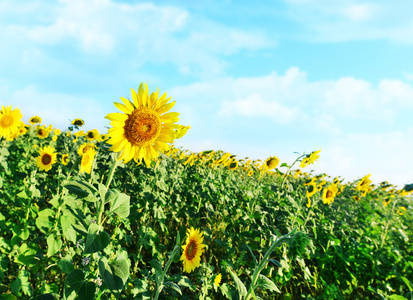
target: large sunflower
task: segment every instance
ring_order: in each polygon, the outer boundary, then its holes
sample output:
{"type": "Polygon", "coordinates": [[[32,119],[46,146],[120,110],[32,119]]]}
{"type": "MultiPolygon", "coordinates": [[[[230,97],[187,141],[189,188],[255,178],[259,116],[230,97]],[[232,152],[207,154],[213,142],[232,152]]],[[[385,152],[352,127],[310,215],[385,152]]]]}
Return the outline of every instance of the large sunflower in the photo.
{"type": "Polygon", "coordinates": [[[273,156],[275,157],[270,157],[265,161],[265,165],[268,170],[270,170],[275,169],[278,165],[280,160],[277,157],[273,156]]]}
{"type": "Polygon", "coordinates": [[[13,110],[12,111],[11,106],[8,107],[2,106],[2,108],[0,111],[0,137],[2,137],[6,138],[12,135],[18,131],[19,127],[23,125],[23,123],[21,120],[23,116],[19,109],[17,108],[13,110]]]}
{"type": "Polygon", "coordinates": [[[44,148],[39,151],[39,155],[36,159],[36,164],[38,168],[47,172],[51,169],[53,164],[56,163],[57,157],[57,153],[53,152],[56,150],[53,147],[49,146],[45,146],[44,148]]]}
{"type": "Polygon", "coordinates": [[[196,230],[192,227],[187,232],[186,244],[182,247],[184,251],[183,252],[180,259],[183,261],[183,271],[188,273],[192,272],[195,268],[200,266],[200,257],[204,250],[205,245],[201,243],[203,243],[203,234],[197,228],[196,230]]]}
{"type": "Polygon", "coordinates": [[[322,197],[323,201],[324,204],[328,204],[328,205],[334,202],[334,199],[338,191],[338,189],[335,185],[331,185],[325,189],[324,188],[322,197]]]}
{"type": "Polygon", "coordinates": [[[126,163],[133,159],[140,162],[143,159],[148,167],[152,161],[158,157],[160,152],[164,152],[170,149],[169,143],[173,143],[176,136],[175,130],[179,128],[179,124],[175,124],[179,119],[179,113],[175,112],[165,113],[171,109],[174,105],[175,101],[168,103],[171,98],[166,98],[166,93],[159,97],[159,90],[149,95],[149,90],[145,83],[145,89],[141,83],[137,93],[131,88],[133,102],[121,97],[123,104],[115,102],[115,106],[123,113],[111,113],[104,117],[111,121],[112,128],[109,129],[108,136],[111,138],[106,142],[112,145],[110,150],[114,152],[122,152],[118,158],[126,163]]]}

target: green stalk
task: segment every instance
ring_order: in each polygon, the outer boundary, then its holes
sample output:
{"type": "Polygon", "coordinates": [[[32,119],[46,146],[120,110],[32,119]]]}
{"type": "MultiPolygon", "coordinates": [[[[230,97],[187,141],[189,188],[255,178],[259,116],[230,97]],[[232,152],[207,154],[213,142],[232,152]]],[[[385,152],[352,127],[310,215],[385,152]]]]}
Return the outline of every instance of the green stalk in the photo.
{"type": "Polygon", "coordinates": [[[285,182],[287,176],[289,172],[295,163],[300,159],[305,156],[306,156],[306,154],[302,154],[304,155],[299,156],[288,168],[285,174],[284,174],[281,186],[281,190],[282,189],[285,182]]]}

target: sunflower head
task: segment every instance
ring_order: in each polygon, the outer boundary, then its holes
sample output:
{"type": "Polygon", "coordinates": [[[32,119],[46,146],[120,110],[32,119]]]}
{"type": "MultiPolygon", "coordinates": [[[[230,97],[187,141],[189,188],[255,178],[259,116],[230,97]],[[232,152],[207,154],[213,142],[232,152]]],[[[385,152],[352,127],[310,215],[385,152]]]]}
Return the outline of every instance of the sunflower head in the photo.
{"type": "Polygon", "coordinates": [[[86,132],[85,136],[87,140],[92,141],[97,140],[99,137],[99,133],[97,129],[92,129],[94,130],[88,130],[90,131],[86,132]]]}
{"type": "Polygon", "coordinates": [[[24,126],[24,124],[21,120],[23,116],[20,111],[20,110],[16,108],[12,111],[11,106],[7,107],[2,106],[2,108],[0,111],[0,137],[8,138],[18,132],[20,126],[24,126]]]}
{"type": "Polygon", "coordinates": [[[71,124],[75,126],[80,127],[84,125],[84,121],[81,119],[74,119],[71,124]]]}
{"type": "Polygon", "coordinates": [[[37,156],[36,159],[36,164],[39,169],[47,172],[48,171],[52,168],[52,165],[56,162],[57,158],[57,153],[53,152],[56,150],[51,146],[47,146],[42,149],[40,149],[38,158],[37,156]]]}
{"type": "Polygon", "coordinates": [[[402,215],[406,212],[406,208],[403,206],[402,206],[397,209],[397,213],[400,215],[402,215]]]}
{"type": "Polygon", "coordinates": [[[47,138],[49,135],[50,131],[44,126],[37,126],[36,129],[36,134],[38,138],[43,139],[47,138]]]}
{"type": "Polygon", "coordinates": [[[96,155],[96,151],[93,148],[88,150],[83,154],[80,166],[80,173],[85,173],[83,172],[90,174],[92,167],[95,155],[96,155]]]}
{"type": "Polygon", "coordinates": [[[178,124],[174,124],[179,120],[179,113],[172,112],[166,113],[174,106],[175,101],[168,103],[171,98],[167,98],[166,93],[159,97],[159,90],[150,94],[147,85],[141,84],[137,92],[131,88],[132,97],[132,101],[121,97],[122,103],[113,103],[121,112],[108,114],[105,118],[111,121],[112,128],[109,129],[108,134],[110,138],[107,143],[112,145],[110,151],[121,153],[118,158],[126,163],[133,159],[139,162],[143,159],[147,166],[158,157],[159,153],[163,153],[170,149],[170,145],[176,137],[176,130],[180,128],[178,124]]]}
{"type": "Polygon", "coordinates": [[[183,271],[188,273],[192,272],[195,268],[200,266],[200,257],[204,250],[205,246],[203,243],[203,233],[198,230],[191,227],[191,229],[187,231],[186,244],[182,246],[183,252],[180,259],[183,261],[183,271]]]}
{"type": "Polygon", "coordinates": [[[29,121],[30,124],[34,125],[38,123],[40,124],[42,121],[42,119],[38,116],[34,116],[30,118],[29,121]]]}
{"type": "Polygon", "coordinates": [[[322,199],[323,197],[323,203],[326,204],[330,204],[334,202],[334,199],[336,195],[338,190],[336,186],[334,185],[330,185],[330,186],[324,189],[323,192],[322,199]]]}
{"type": "Polygon", "coordinates": [[[214,281],[214,285],[217,287],[219,287],[220,283],[221,283],[222,277],[221,273],[220,273],[216,275],[214,281]]]}
{"type": "Polygon", "coordinates": [[[95,149],[95,144],[91,143],[85,143],[83,144],[78,148],[77,153],[79,156],[83,156],[85,153],[91,149],[95,149]]]}
{"type": "Polygon", "coordinates": [[[274,156],[275,157],[269,157],[265,162],[266,168],[269,170],[274,169],[278,166],[279,162],[279,159],[278,158],[274,156]]]}
{"type": "Polygon", "coordinates": [[[63,154],[61,159],[61,163],[64,165],[67,165],[69,161],[69,155],[67,154],[63,154]]]}
{"type": "Polygon", "coordinates": [[[309,198],[315,194],[317,190],[316,184],[315,182],[311,182],[307,187],[307,191],[306,194],[308,198],[309,198]]]}

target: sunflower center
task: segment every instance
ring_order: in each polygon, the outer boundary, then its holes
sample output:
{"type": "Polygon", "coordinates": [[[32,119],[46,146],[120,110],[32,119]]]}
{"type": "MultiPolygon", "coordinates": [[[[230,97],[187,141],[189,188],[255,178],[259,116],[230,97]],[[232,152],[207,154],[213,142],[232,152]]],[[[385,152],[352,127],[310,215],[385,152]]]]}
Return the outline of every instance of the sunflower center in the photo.
{"type": "Polygon", "coordinates": [[[1,121],[1,126],[4,128],[9,127],[13,124],[14,120],[12,116],[5,115],[7,116],[2,117],[0,123],[1,121]]]}
{"type": "Polygon", "coordinates": [[[314,186],[313,185],[309,185],[308,190],[310,193],[314,191],[314,186]]]}
{"type": "Polygon", "coordinates": [[[51,155],[47,154],[43,154],[42,158],[41,160],[44,165],[47,165],[51,163],[52,159],[51,155]]]}
{"type": "Polygon", "coordinates": [[[143,108],[139,109],[135,109],[129,117],[125,122],[124,130],[126,139],[133,145],[138,147],[147,145],[151,144],[159,137],[161,130],[161,121],[158,113],[154,110],[150,108],[143,108]]]}
{"type": "Polygon", "coordinates": [[[94,133],[93,132],[89,132],[88,135],[89,138],[94,138],[94,133]]]}
{"type": "Polygon", "coordinates": [[[187,246],[185,250],[185,255],[187,259],[188,260],[192,260],[195,256],[197,252],[197,245],[195,241],[196,240],[191,240],[187,246]]]}
{"type": "Polygon", "coordinates": [[[328,190],[326,194],[326,197],[329,198],[333,196],[333,192],[329,190],[328,190]]]}

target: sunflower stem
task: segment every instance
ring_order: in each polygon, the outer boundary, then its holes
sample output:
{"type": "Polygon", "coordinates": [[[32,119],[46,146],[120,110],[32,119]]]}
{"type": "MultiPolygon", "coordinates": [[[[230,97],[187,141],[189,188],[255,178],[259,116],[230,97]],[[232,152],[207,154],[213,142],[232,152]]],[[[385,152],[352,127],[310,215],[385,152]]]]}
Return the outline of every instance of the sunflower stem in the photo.
{"type": "Polygon", "coordinates": [[[302,154],[304,155],[299,156],[288,168],[285,174],[284,174],[281,186],[281,190],[283,188],[286,178],[287,177],[289,172],[295,163],[300,159],[305,156],[306,156],[306,154],[302,154]]]}

